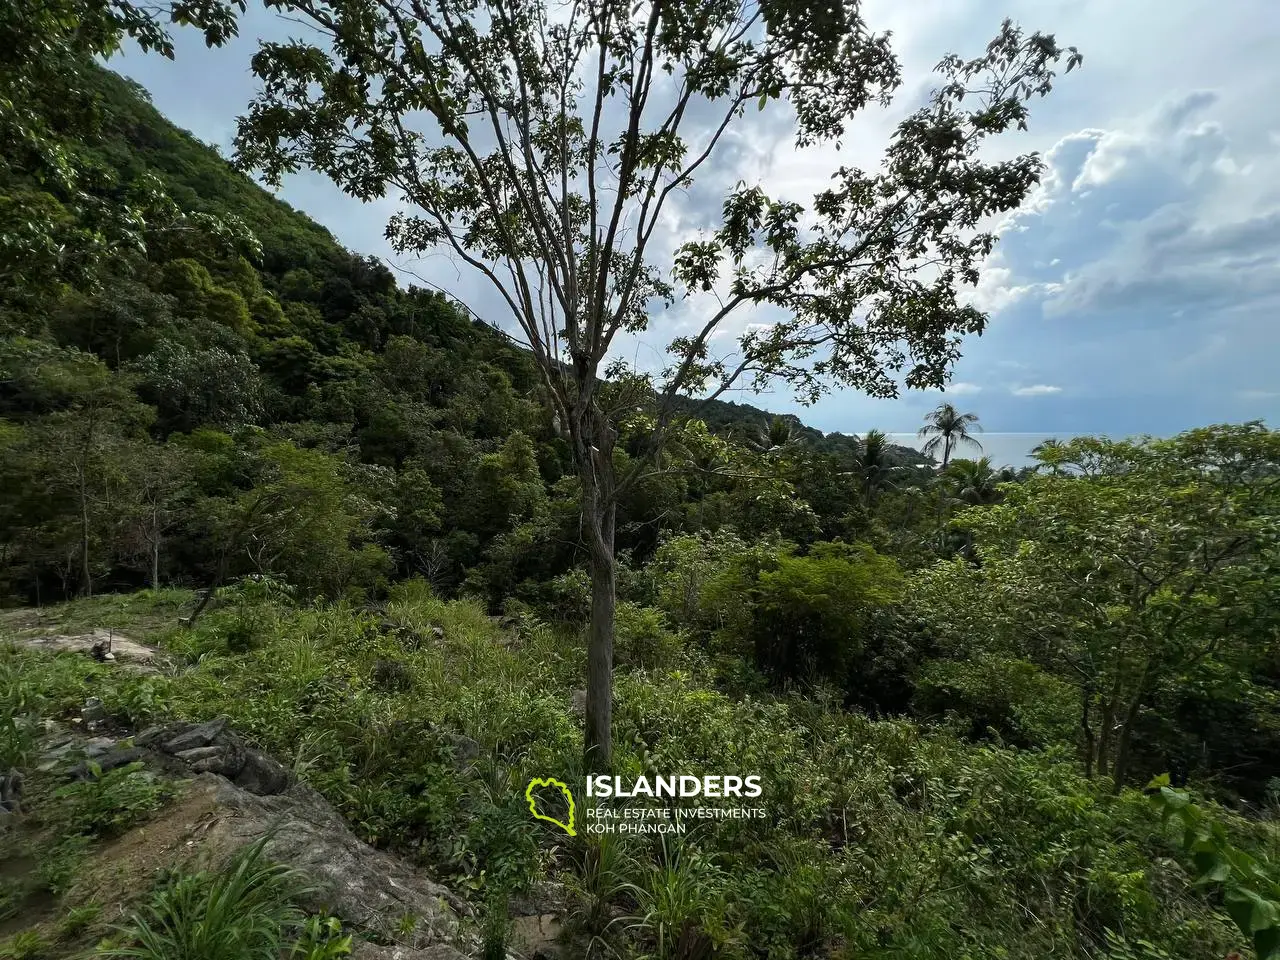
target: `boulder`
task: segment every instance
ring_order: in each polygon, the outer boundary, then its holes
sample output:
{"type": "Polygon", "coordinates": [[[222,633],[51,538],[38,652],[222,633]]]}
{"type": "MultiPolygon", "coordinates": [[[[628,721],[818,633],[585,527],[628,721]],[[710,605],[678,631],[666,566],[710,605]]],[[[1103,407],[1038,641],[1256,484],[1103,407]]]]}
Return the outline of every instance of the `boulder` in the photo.
{"type": "Polygon", "coordinates": [[[568,899],[564,885],[553,881],[535,881],[527,894],[511,897],[508,903],[508,916],[512,918],[535,916],[560,913],[565,909],[568,899]]]}
{"type": "Polygon", "coordinates": [[[179,755],[185,751],[211,745],[223,732],[228,722],[227,718],[221,717],[202,724],[183,724],[146,731],[136,739],[140,746],[150,746],[161,745],[160,749],[172,755],[179,755]]]}
{"type": "MultiPolygon", "coordinates": [[[[180,723],[148,728],[135,738],[131,747],[124,741],[108,752],[99,751],[93,760],[99,770],[106,771],[137,760],[144,760],[174,775],[213,774],[226,778],[248,792],[263,796],[279,794],[288,789],[294,779],[289,770],[272,758],[248,745],[235,733],[227,729],[227,718],[219,718],[202,724],[180,723]]],[[[72,768],[68,775],[84,779],[89,776],[93,768],[87,760],[72,768]]]]}
{"type": "MultiPolygon", "coordinates": [[[[329,913],[383,941],[407,940],[403,947],[438,951],[420,956],[449,960],[462,955],[441,948],[453,948],[460,938],[458,917],[467,907],[456,895],[394,855],[368,846],[353,835],[339,814],[312,788],[298,783],[279,795],[259,796],[227,781],[205,774],[197,781],[213,792],[216,814],[212,821],[202,826],[206,847],[227,855],[269,833],[265,854],[271,859],[301,871],[318,889],[302,902],[309,911],[329,913]],[[415,919],[412,934],[402,935],[404,917],[415,919]]],[[[403,953],[404,960],[416,960],[420,954],[403,953]]],[[[369,957],[392,955],[372,953],[369,957]]]]}
{"type": "Polygon", "coordinates": [[[90,729],[106,720],[107,714],[103,701],[97,697],[90,697],[85,700],[80,712],[80,718],[90,729]]]}

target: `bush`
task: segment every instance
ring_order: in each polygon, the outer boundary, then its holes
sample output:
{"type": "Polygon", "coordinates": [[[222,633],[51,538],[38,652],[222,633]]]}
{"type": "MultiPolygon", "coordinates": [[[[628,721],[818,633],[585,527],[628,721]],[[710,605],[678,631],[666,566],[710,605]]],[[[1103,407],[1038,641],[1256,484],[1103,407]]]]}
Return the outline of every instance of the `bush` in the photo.
{"type": "Polygon", "coordinates": [[[0,647],[0,778],[12,768],[23,769],[30,763],[39,731],[39,711],[42,699],[19,663],[19,658],[14,648],[6,644],[0,647]]]}
{"type": "Polygon", "coordinates": [[[807,556],[778,555],[775,568],[761,571],[751,591],[751,623],[746,633],[758,662],[768,672],[782,679],[812,680],[827,678],[843,681],[855,659],[861,654],[873,611],[898,601],[903,587],[902,575],[895,562],[864,545],[850,546],[837,543],[815,544],[807,556]]]}
{"type": "Polygon", "coordinates": [[[80,835],[96,837],[110,837],[118,835],[148,817],[175,796],[174,785],[144,770],[140,761],[100,774],[94,773],[91,763],[89,779],[73,783],[59,789],[54,796],[60,803],[54,817],[64,836],[80,835]]]}
{"type": "Polygon", "coordinates": [[[661,611],[624,601],[617,606],[615,625],[615,659],[617,664],[645,669],[667,669],[676,662],[682,647],[680,637],[669,629],[666,619],[661,611]]]}
{"type": "Polygon", "coordinates": [[[1074,742],[1078,726],[1078,701],[1071,685],[1027,661],[976,653],[969,661],[935,660],[924,665],[918,678],[914,705],[917,712],[926,717],[949,718],[962,736],[975,740],[993,737],[1011,746],[1028,747],[1074,742]]]}

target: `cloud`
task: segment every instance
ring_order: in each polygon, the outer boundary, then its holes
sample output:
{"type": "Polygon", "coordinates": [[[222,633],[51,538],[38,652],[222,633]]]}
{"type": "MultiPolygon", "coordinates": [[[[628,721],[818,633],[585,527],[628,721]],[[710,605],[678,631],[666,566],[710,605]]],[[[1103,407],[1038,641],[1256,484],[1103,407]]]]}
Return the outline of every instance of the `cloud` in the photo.
{"type": "Polygon", "coordinates": [[[945,388],[939,388],[933,387],[927,388],[926,392],[941,392],[959,396],[979,394],[983,388],[979,384],[963,381],[954,381],[947,384],[945,388]]]}
{"type": "Polygon", "coordinates": [[[1010,391],[1014,396],[1025,397],[1042,396],[1062,393],[1062,387],[1054,385],[1039,384],[1029,386],[1014,388],[1010,391]]]}

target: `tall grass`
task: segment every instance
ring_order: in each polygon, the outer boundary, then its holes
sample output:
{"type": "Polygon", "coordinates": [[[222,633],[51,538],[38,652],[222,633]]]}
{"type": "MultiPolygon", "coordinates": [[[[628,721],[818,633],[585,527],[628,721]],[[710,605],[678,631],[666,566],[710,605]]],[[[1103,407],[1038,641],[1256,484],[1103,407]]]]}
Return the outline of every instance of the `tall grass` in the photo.
{"type": "Polygon", "coordinates": [[[266,860],[263,853],[270,837],[266,836],[239,851],[221,871],[180,875],[153,896],[152,901],[120,931],[128,945],[103,949],[100,956],[146,960],[278,960],[304,925],[305,917],[294,901],[310,890],[302,873],[266,860]]]}

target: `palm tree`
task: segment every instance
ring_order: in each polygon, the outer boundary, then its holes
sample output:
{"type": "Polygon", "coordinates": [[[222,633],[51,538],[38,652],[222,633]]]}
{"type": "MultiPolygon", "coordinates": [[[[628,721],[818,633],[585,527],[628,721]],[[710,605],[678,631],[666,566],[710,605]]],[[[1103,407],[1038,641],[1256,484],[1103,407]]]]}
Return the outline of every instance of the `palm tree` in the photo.
{"type": "Polygon", "coordinates": [[[864,500],[868,507],[873,505],[876,495],[879,491],[892,487],[894,476],[902,471],[902,467],[894,464],[890,457],[886,433],[875,429],[868,431],[862,441],[862,448],[858,456],[856,471],[864,500]]]}
{"type": "Polygon", "coordinates": [[[1050,438],[1034,446],[1030,452],[1030,456],[1037,461],[1036,471],[1047,468],[1051,474],[1056,476],[1061,474],[1066,455],[1063,444],[1058,439],[1050,438]]]}
{"type": "Polygon", "coordinates": [[[928,438],[923,447],[923,453],[932,456],[942,449],[941,469],[945,470],[950,462],[952,452],[967,443],[981,452],[981,443],[970,435],[970,429],[981,431],[976,413],[959,413],[951,402],[943,402],[925,418],[925,424],[918,432],[919,438],[928,438]]]}
{"type": "Polygon", "coordinates": [[[781,416],[772,416],[764,419],[749,433],[746,439],[747,444],[756,451],[766,453],[781,450],[793,444],[796,440],[796,435],[792,422],[781,416]]]}
{"type": "Polygon", "coordinates": [[[950,464],[946,475],[954,490],[958,501],[971,505],[991,505],[999,502],[1003,496],[999,485],[1015,479],[1015,473],[1010,467],[993,468],[989,456],[977,460],[957,459],[950,464]]]}

